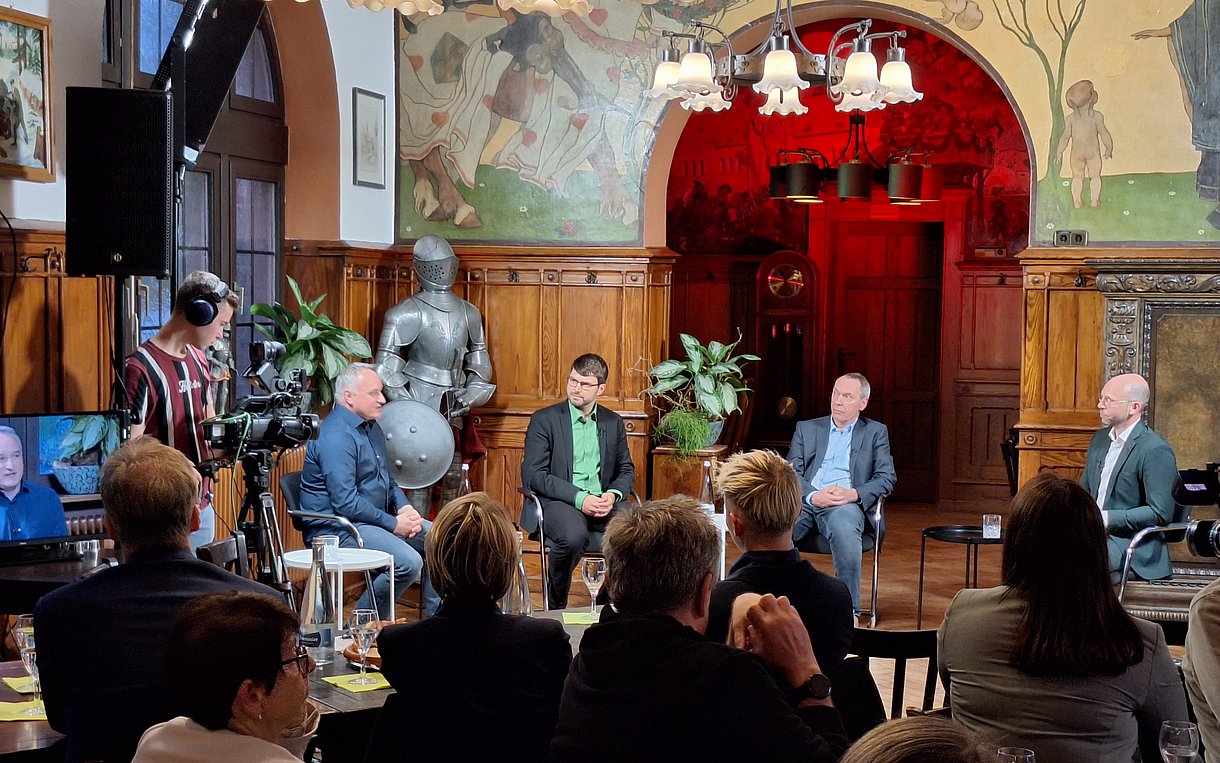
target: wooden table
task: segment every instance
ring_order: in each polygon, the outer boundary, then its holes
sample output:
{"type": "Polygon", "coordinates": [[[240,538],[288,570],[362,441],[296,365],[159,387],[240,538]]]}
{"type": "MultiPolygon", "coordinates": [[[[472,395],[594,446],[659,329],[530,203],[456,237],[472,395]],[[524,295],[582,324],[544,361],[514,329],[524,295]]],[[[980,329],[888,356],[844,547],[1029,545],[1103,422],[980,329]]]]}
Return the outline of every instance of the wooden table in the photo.
{"type": "Polygon", "coordinates": [[[328,763],[363,763],[369,740],[380,711],[388,696],[394,693],[393,688],[361,692],[350,692],[325,682],[322,678],[358,672],[358,668],[352,668],[342,654],[337,653],[334,662],[320,667],[311,674],[309,696],[317,704],[322,715],[317,734],[317,745],[328,763]]]}
{"type": "MultiPolygon", "coordinates": [[[[0,760],[39,760],[40,751],[46,750],[62,739],[63,735],[53,730],[46,721],[39,720],[0,722],[0,760]]],[[[24,677],[26,672],[20,659],[0,663],[0,677],[24,677]]],[[[27,701],[32,699],[32,695],[22,695],[13,690],[5,684],[0,683],[0,701],[6,702],[27,701]]],[[[50,752],[46,752],[45,759],[50,760],[54,759],[50,752]]],[[[62,759],[62,752],[58,758],[62,759]]]]}
{"type": "Polygon", "coordinates": [[[32,612],[37,601],[43,595],[75,581],[99,564],[101,557],[88,555],[82,558],[59,561],[33,562],[0,566],[0,612],[14,615],[32,612]]]}

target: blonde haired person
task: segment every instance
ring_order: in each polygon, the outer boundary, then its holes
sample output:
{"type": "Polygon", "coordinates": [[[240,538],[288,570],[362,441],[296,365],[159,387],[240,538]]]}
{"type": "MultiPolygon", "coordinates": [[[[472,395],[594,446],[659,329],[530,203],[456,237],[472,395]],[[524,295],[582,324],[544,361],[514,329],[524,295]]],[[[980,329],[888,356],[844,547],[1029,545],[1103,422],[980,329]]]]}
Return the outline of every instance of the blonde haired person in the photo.
{"type": "Polygon", "coordinates": [[[370,760],[481,759],[500,755],[508,738],[520,756],[544,758],[554,729],[560,696],[572,655],[568,637],[559,621],[501,614],[497,602],[509,589],[518,558],[518,537],[502,506],[481,491],[458,498],[444,506],[433,523],[425,549],[426,564],[442,602],[436,614],[420,622],[384,628],[377,641],[384,675],[401,694],[442,710],[422,724],[415,708],[401,704],[387,705],[377,729],[370,751],[370,760]],[[403,744],[396,730],[411,728],[409,744],[403,744]]]}
{"type": "Polygon", "coordinates": [[[792,465],[772,450],[755,450],[734,454],[722,464],[718,476],[718,489],[725,499],[728,527],[736,543],[744,552],[734,564],[725,580],[717,584],[713,591],[706,635],[712,640],[723,641],[729,633],[730,612],[735,598],[745,593],[766,594],[787,597],[800,615],[809,635],[818,663],[832,678],[851,646],[854,622],[851,594],[843,582],[816,569],[797,552],[792,541],[793,526],[801,512],[801,486],[792,465]]]}
{"type": "Polygon", "coordinates": [[[845,754],[839,763],[990,763],[995,755],[994,751],[982,746],[980,741],[952,720],[931,716],[919,716],[893,720],[878,726],[860,738],[845,754]]]}

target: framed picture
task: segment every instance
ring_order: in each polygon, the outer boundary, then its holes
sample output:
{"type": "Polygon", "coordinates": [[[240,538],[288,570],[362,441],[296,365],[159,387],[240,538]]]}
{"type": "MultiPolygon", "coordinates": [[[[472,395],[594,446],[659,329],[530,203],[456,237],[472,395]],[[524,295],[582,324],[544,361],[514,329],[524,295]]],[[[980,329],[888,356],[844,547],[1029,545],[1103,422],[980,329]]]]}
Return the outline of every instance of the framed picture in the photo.
{"type": "Polygon", "coordinates": [[[386,188],[385,158],[386,121],[385,110],[386,96],[353,87],[353,168],[355,185],[381,189],[386,188]]]}
{"type": "Polygon", "coordinates": [[[7,8],[0,8],[0,175],[46,182],[54,180],[51,93],[51,45],[49,20],[7,8]]]}

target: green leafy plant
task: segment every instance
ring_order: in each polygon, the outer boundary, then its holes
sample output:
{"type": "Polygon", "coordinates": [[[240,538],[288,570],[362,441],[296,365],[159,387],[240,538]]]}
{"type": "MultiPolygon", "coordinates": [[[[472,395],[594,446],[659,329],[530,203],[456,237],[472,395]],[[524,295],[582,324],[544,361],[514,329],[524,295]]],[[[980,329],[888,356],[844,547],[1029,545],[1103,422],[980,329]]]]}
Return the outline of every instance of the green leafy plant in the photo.
{"type": "Polygon", "coordinates": [[[665,411],[657,425],[656,436],[673,441],[680,456],[687,457],[707,445],[709,422],[721,421],[740,408],[740,395],[750,391],[743,378],[742,363],[760,360],[759,356],[747,353],[732,355],[742,337],[729,344],[712,341],[705,347],[693,336],[680,333],[680,339],[687,356],[685,360],[670,359],[652,367],[647,374],[652,385],[643,392],[650,396],[657,408],[665,411]],[[701,432],[702,436],[696,443],[694,435],[701,432]]]}
{"type": "Polygon", "coordinates": [[[325,299],[326,293],[309,303],[302,297],[298,283],[289,275],[287,281],[297,304],[299,316],[280,302],[251,304],[250,314],[271,320],[274,325],[254,324],[266,337],[286,344],[286,354],[275,364],[281,373],[297,368],[304,368],[307,377],[314,380],[318,399],[322,405],[329,405],[333,398],[333,381],[348,364],[350,359],[366,359],[372,356],[370,344],[364,337],[352,330],[337,325],[326,315],[318,312],[319,305],[325,299]]]}
{"type": "Polygon", "coordinates": [[[120,442],[119,422],[117,417],[93,414],[72,417],[72,424],[61,440],[58,461],[68,466],[100,465],[108,455],[118,449],[120,442]]]}

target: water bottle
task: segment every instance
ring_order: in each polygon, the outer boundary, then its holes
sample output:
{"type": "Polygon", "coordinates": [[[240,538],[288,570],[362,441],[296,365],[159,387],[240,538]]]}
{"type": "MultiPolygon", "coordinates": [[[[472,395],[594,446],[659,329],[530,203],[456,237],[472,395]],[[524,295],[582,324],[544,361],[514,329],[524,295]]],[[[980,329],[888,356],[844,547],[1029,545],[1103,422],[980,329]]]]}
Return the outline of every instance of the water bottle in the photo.
{"type": "Polygon", "coordinates": [[[312,541],[312,560],[301,601],[299,635],[299,643],[306,648],[317,664],[324,665],[333,661],[335,627],[336,621],[335,593],[331,576],[327,574],[325,555],[325,542],[321,537],[312,541]]]}
{"type": "Polygon", "coordinates": [[[711,471],[711,464],[710,460],[704,460],[702,466],[703,473],[699,501],[702,508],[709,516],[713,516],[716,512],[716,508],[712,484],[711,471]]]}
{"type": "Polygon", "coordinates": [[[506,614],[523,615],[533,615],[527,576],[523,559],[522,549],[524,537],[522,532],[517,531],[517,563],[509,589],[502,598],[500,604],[502,612],[506,614]]]}
{"type": "Polygon", "coordinates": [[[461,467],[461,481],[458,493],[458,496],[463,496],[468,495],[473,492],[471,485],[469,473],[469,464],[463,463],[461,467]]]}

